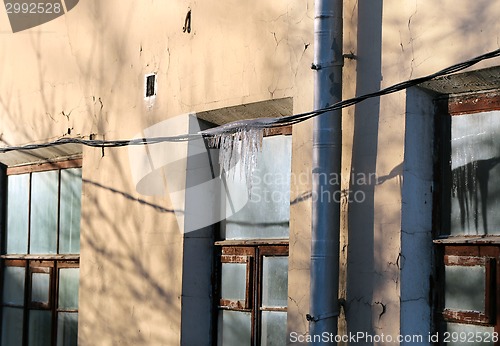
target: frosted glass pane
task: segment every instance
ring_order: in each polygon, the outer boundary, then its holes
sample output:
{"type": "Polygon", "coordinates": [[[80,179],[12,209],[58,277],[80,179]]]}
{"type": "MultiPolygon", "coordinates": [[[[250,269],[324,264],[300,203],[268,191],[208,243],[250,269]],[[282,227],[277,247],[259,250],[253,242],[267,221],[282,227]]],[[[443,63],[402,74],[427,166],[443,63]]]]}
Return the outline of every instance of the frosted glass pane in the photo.
{"type": "Polygon", "coordinates": [[[244,175],[238,174],[230,175],[226,177],[227,188],[229,197],[226,201],[226,207],[225,239],[272,238],[287,238],[289,233],[290,180],[291,164],[291,136],[274,136],[263,139],[262,152],[258,155],[257,164],[253,172],[252,187],[252,193],[248,202],[242,209],[232,215],[231,205],[244,205],[248,197],[248,190],[244,175]]]}
{"type": "Polygon", "coordinates": [[[32,273],[31,280],[31,301],[41,303],[49,303],[49,294],[50,274],[44,273],[32,273]]]}
{"type": "Polygon", "coordinates": [[[494,111],[467,115],[451,117],[451,170],[451,210],[450,231],[452,235],[467,234],[500,234],[500,213],[496,212],[500,209],[500,146],[498,146],[498,138],[500,134],[500,111],[494,111]]]}
{"type": "Polygon", "coordinates": [[[37,254],[53,254],[57,252],[57,223],[58,201],[58,171],[50,171],[46,172],[32,173],[31,212],[31,226],[30,249],[30,253],[37,254]]]}
{"type": "Polygon", "coordinates": [[[263,258],[263,272],[262,295],[262,305],[266,307],[287,307],[288,287],[288,257],[280,256],[282,257],[266,257],[263,258]]]}
{"type": "Polygon", "coordinates": [[[24,174],[20,175],[16,175],[8,176],[7,228],[6,239],[6,254],[26,254],[28,250],[28,229],[29,207],[29,174],[24,174]]]}
{"type": "Polygon", "coordinates": [[[485,266],[445,266],[445,308],[455,310],[475,311],[484,312],[485,304],[485,266]]]}
{"type": "Polygon", "coordinates": [[[246,264],[240,263],[222,263],[221,284],[221,298],[231,300],[245,300],[246,286],[246,264]]]}
{"type": "Polygon", "coordinates": [[[445,345],[461,346],[476,345],[494,345],[492,339],[494,331],[494,327],[489,327],[474,325],[466,324],[450,323],[446,323],[446,329],[450,334],[449,342],[445,345]],[[482,337],[483,341],[482,342],[470,338],[476,338],[477,336],[482,337]],[[487,337],[489,341],[485,341],[487,337]]]}
{"type": "Polygon", "coordinates": [[[23,309],[7,307],[2,307],[2,346],[22,345],[23,323],[23,309]]]}
{"type": "Polygon", "coordinates": [[[22,306],[24,305],[24,298],[25,276],[25,267],[4,267],[4,279],[3,302],[5,303],[17,305],[22,306]]]}
{"type": "Polygon", "coordinates": [[[57,346],[77,346],[78,324],[78,313],[58,313],[57,338],[57,346]]]}
{"type": "Polygon", "coordinates": [[[278,312],[262,311],[262,327],[261,342],[261,346],[285,346],[287,341],[287,312],[278,312]]]}
{"type": "Polygon", "coordinates": [[[61,184],[60,207],[60,230],[59,253],[71,253],[76,254],[80,252],[80,229],[82,178],[81,168],[61,170],[61,184]]]}
{"type": "Polygon", "coordinates": [[[251,313],[224,310],[219,311],[218,336],[218,346],[231,346],[235,345],[242,346],[249,346],[251,341],[251,313]]]}
{"type": "Polygon", "coordinates": [[[51,311],[39,310],[29,310],[29,346],[51,346],[51,311]]]}
{"type": "Polygon", "coordinates": [[[59,288],[58,309],[78,309],[79,280],[79,268],[66,268],[59,270],[59,288]]]}

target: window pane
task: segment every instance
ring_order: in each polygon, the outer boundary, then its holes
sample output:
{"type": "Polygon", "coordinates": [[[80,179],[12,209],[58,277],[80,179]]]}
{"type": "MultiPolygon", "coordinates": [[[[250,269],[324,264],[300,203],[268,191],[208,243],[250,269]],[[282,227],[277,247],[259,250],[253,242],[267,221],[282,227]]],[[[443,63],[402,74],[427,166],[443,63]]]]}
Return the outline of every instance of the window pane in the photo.
{"type": "Polygon", "coordinates": [[[226,212],[227,218],[225,224],[225,239],[272,238],[287,238],[289,233],[290,178],[291,166],[291,136],[274,136],[263,139],[262,152],[258,155],[256,168],[254,169],[252,187],[252,194],[247,204],[233,215],[231,205],[244,205],[248,197],[247,184],[243,174],[236,173],[232,176],[226,177],[227,187],[229,197],[226,203],[226,212]]]}
{"type": "Polygon", "coordinates": [[[469,115],[455,116],[451,117],[451,152],[451,210],[450,231],[452,235],[465,234],[500,234],[500,213],[496,212],[500,209],[500,148],[498,144],[498,138],[500,134],[500,111],[494,111],[469,115]]]}
{"type": "Polygon", "coordinates": [[[51,342],[51,311],[39,310],[29,310],[29,346],[50,346],[51,342]]]}
{"type": "Polygon", "coordinates": [[[25,276],[25,267],[12,267],[8,266],[4,268],[4,278],[3,303],[13,304],[21,306],[25,305],[24,304],[24,298],[25,276]]]}
{"type": "Polygon", "coordinates": [[[20,175],[13,175],[8,177],[7,229],[6,240],[6,254],[26,254],[28,250],[28,230],[29,202],[29,174],[24,174],[20,175]]]}
{"type": "Polygon", "coordinates": [[[79,268],[66,268],[62,269],[59,269],[59,290],[58,309],[78,309],[79,280],[79,268]]]}
{"type": "Polygon", "coordinates": [[[22,345],[23,325],[23,309],[7,307],[3,307],[2,312],[2,346],[22,345]]]}
{"type": "Polygon", "coordinates": [[[219,310],[218,337],[218,345],[223,346],[231,346],[235,345],[242,346],[246,346],[250,345],[251,339],[251,314],[246,312],[241,312],[225,310],[219,310]]]}
{"type": "Polygon", "coordinates": [[[485,306],[485,266],[445,266],[445,308],[455,310],[473,311],[484,312],[485,306]]]}
{"type": "Polygon", "coordinates": [[[287,307],[288,287],[288,257],[283,256],[277,257],[271,257],[265,256],[263,259],[263,273],[262,296],[262,305],[266,307],[287,307]]]}
{"type": "Polygon", "coordinates": [[[82,180],[82,173],[81,168],[65,169],[61,171],[60,219],[60,230],[59,253],[70,253],[77,254],[80,250],[80,220],[81,202],[82,180]]]}
{"type": "Polygon", "coordinates": [[[445,345],[461,346],[472,345],[494,345],[492,339],[494,331],[494,327],[489,327],[474,325],[466,324],[450,323],[446,323],[446,329],[450,334],[450,342],[445,345]],[[470,339],[471,337],[476,338],[476,336],[482,337],[482,342],[478,340],[470,339]],[[487,342],[485,341],[487,337],[487,342]]]}
{"type": "Polygon", "coordinates": [[[31,296],[31,301],[33,302],[44,303],[48,304],[49,300],[49,294],[50,274],[46,273],[32,273],[31,280],[31,289],[32,287],[31,296]]]}
{"type": "Polygon", "coordinates": [[[275,346],[286,345],[287,337],[287,312],[280,312],[262,311],[262,327],[261,342],[261,346],[275,346]]]}
{"type": "Polygon", "coordinates": [[[58,171],[47,171],[47,172],[32,173],[31,216],[31,226],[30,249],[30,253],[37,254],[52,254],[57,252],[56,244],[57,238],[57,222],[58,200],[58,171]]]}
{"type": "Polygon", "coordinates": [[[231,300],[245,300],[246,292],[246,275],[247,265],[243,263],[222,263],[221,284],[221,298],[231,300]]]}
{"type": "Polygon", "coordinates": [[[57,338],[57,346],[77,346],[78,324],[78,313],[67,313],[58,313],[57,338]]]}

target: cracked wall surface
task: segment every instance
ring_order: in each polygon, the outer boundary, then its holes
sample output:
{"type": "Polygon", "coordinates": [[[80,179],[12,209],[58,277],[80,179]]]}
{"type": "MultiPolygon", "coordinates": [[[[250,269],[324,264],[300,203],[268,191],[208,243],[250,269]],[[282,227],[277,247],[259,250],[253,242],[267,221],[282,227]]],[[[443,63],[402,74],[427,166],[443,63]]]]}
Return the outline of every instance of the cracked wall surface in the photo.
{"type": "MultiPolygon", "coordinates": [[[[294,114],[312,110],[313,0],[239,2],[234,0],[213,2],[84,0],[66,15],[26,32],[11,34],[5,12],[0,11],[0,138],[4,145],[16,145],[73,136],[111,140],[128,138],[161,121],[186,112],[200,112],[292,96],[294,114]],[[156,72],[159,92],[154,99],[144,100],[144,75],[156,72]],[[191,33],[181,31],[188,8],[192,11],[191,33]]],[[[393,334],[425,331],[428,312],[424,303],[429,265],[421,270],[413,256],[430,247],[428,228],[415,227],[414,210],[405,208],[405,197],[428,182],[422,178],[415,186],[403,180],[406,158],[413,151],[405,142],[410,92],[403,92],[366,101],[343,111],[342,189],[367,196],[363,203],[341,202],[341,296],[346,301],[340,321],[340,334],[350,331],[393,334]],[[351,173],[374,174],[379,178],[370,184],[357,184],[349,179],[351,173]],[[410,319],[417,307],[421,322],[410,319]]],[[[143,197],[136,192],[129,172],[127,155],[120,149],[83,149],[83,175],[82,276],[80,328],[81,344],[179,345],[180,339],[182,240],[168,197],[143,197]]],[[[352,57],[344,61],[344,99],[371,92],[411,78],[415,78],[500,47],[499,1],[372,0],[368,1],[348,0],[344,1],[344,52],[352,57]]],[[[308,333],[310,239],[311,224],[310,179],[291,185],[291,198],[290,235],[288,330],[304,335],[308,333]]],[[[292,174],[311,176],[312,120],[293,127],[292,174]]],[[[473,68],[499,65],[494,61],[487,61],[473,68]]],[[[415,207],[423,200],[410,199],[415,207]]]]}
{"type": "MultiPolygon", "coordinates": [[[[433,172],[422,171],[422,155],[431,155],[424,148],[432,139],[431,128],[417,128],[415,123],[406,121],[408,117],[431,115],[425,100],[414,92],[401,92],[365,102],[345,110],[343,118],[343,173],[377,174],[377,183],[370,185],[356,185],[352,180],[343,187],[368,196],[364,204],[351,203],[342,209],[341,262],[341,279],[340,296],[346,298],[346,315],[341,317],[341,333],[362,331],[370,333],[392,335],[415,333],[426,335],[430,327],[429,276],[432,271],[430,257],[432,242],[429,224],[429,210],[423,207],[429,196],[429,177],[422,176],[433,172]],[[411,127],[408,133],[413,133],[413,142],[405,138],[407,125],[411,127]]],[[[450,65],[499,48],[500,25],[496,18],[500,10],[500,4],[482,0],[476,3],[445,1],[437,3],[425,0],[399,1],[353,1],[344,1],[344,53],[353,53],[357,59],[344,61],[344,99],[383,88],[402,81],[432,73],[450,65]]],[[[499,65],[498,61],[492,60],[478,64],[471,69],[499,65]]]]}
{"type": "MultiPolygon", "coordinates": [[[[252,103],[293,97],[295,111],[305,111],[311,108],[310,71],[312,32],[312,2],[307,0],[245,3],[232,0],[220,2],[152,1],[83,0],[68,13],[41,26],[12,35],[6,11],[0,11],[0,135],[3,145],[17,145],[73,137],[111,140],[126,139],[159,122],[181,114],[207,111],[252,103]],[[156,73],[158,90],[154,98],[144,99],[145,75],[156,73]],[[191,9],[191,32],[182,32],[187,11],[191,9]]],[[[149,197],[138,194],[132,181],[126,149],[83,148],[83,175],[81,273],[79,331],[79,345],[179,345],[181,332],[183,240],[168,196],[149,197]]],[[[306,291],[291,292],[290,306],[294,300],[302,313],[302,303],[308,300],[306,291]]],[[[302,259],[298,262],[297,271],[306,272],[307,268],[302,259]]],[[[207,345],[212,335],[206,335],[207,345]]]]}

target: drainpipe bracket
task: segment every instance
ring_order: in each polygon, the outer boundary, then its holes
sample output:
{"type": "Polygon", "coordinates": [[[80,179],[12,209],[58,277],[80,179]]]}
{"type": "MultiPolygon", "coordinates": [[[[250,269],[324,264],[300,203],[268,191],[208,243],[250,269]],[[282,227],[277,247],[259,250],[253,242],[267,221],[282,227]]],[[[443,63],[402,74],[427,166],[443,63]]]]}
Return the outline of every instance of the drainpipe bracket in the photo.
{"type": "Polygon", "coordinates": [[[323,67],[319,64],[315,64],[313,62],[311,65],[311,69],[314,70],[321,70],[322,68],[323,67]]]}
{"type": "Polygon", "coordinates": [[[357,55],[355,55],[355,54],[351,52],[352,53],[344,54],[343,53],[343,58],[346,59],[353,60],[357,60],[357,55]]]}
{"type": "Polygon", "coordinates": [[[325,68],[340,67],[344,66],[344,60],[342,59],[340,60],[334,61],[330,63],[321,64],[317,63],[319,64],[312,63],[311,65],[311,69],[314,70],[318,71],[323,69],[325,68]]]}
{"type": "Polygon", "coordinates": [[[340,311],[335,311],[337,312],[332,312],[319,315],[316,317],[309,314],[306,314],[306,320],[310,322],[317,322],[321,320],[327,319],[335,317],[338,317],[340,313],[338,312],[340,311]]]}

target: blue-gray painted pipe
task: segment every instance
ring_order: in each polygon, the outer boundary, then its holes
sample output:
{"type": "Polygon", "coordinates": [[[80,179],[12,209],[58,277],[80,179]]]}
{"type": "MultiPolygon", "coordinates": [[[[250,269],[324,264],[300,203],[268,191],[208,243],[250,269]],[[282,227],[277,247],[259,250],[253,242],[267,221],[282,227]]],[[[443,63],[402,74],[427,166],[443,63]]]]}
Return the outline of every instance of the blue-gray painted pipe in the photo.
{"type": "MultiPolygon", "coordinates": [[[[341,146],[342,142],[341,129],[341,110],[326,113],[314,119],[313,148],[313,181],[312,218],[310,311],[309,317],[310,325],[310,335],[323,335],[324,332],[336,334],[339,311],[338,297],[339,281],[340,200],[341,146]]],[[[315,5],[314,36],[314,63],[312,67],[315,71],[314,90],[314,108],[319,109],[334,104],[342,99],[342,68],[343,64],[342,47],[343,26],[342,15],[343,5],[341,0],[316,0],[315,5]]],[[[324,345],[322,341],[312,343],[312,345],[324,345]]]]}

